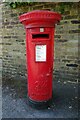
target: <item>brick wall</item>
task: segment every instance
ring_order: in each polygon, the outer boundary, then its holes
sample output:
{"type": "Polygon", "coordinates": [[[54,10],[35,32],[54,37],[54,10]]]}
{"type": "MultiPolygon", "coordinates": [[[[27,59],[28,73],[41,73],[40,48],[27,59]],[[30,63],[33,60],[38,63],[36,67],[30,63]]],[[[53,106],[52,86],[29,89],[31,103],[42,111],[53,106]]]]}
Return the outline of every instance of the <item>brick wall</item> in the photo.
{"type": "MultiPolygon", "coordinates": [[[[26,49],[25,42],[25,32],[24,27],[20,22],[19,24],[18,16],[23,13],[37,9],[51,9],[51,10],[59,12],[60,4],[48,3],[37,3],[34,5],[27,5],[27,6],[14,9],[12,9],[4,3],[2,5],[2,43],[0,43],[0,47],[2,44],[2,49],[3,55],[2,57],[0,53],[0,59],[4,60],[3,61],[3,69],[2,74],[4,79],[8,79],[7,78],[11,80],[14,79],[26,79],[27,75],[26,62],[26,56],[25,47],[26,49]]],[[[78,10],[79,6],[79,3],[75,3],[70,6],[68,6],[65,2],[65,10],[63,16],[62,14],[62,19],[60,23],[56,26],[55,34],[55,38],[54,59],[54,79],[58,80],[77,81],[78,79],[78,73],[80,60],[78,58],[78,35],[80,31],[80,27],[79,22],[80,24],[79,18],[79,14],[78,10]]]]}

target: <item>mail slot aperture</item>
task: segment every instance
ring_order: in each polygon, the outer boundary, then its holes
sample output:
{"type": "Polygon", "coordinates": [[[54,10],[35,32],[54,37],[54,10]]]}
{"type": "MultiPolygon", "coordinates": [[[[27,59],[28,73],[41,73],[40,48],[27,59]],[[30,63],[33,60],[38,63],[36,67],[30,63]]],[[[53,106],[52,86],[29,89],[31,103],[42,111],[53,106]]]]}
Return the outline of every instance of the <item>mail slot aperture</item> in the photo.
{"type": "Polygon", "coordinates": [[[43,39],[41,38],[45,39],[49,39],[49,34],[32,34],[32,39],[43,39]]]}

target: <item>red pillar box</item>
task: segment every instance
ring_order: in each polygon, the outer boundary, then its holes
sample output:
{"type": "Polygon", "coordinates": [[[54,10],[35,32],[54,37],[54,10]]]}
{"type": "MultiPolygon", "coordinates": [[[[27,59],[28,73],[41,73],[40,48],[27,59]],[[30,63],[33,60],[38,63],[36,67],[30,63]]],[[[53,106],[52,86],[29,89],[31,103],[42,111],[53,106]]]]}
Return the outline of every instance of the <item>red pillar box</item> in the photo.
{"type": "Polygon", "coordinates": [[[48,106],[52,98],[52,85],[53,67],[54,49],[54,36],[55,24],[60,21],[61,17],[62,16],[58,13],[50,11],[42,10],[36,10],[31,12],[23,14],[24,15],[19,16],[20,22],[22,22],[22,24],[24,24],[26,31],[26,53],[27,61],[28,79],[28,96],[29,104],[38,108],[45,106],[46,107],[48,106]]]}

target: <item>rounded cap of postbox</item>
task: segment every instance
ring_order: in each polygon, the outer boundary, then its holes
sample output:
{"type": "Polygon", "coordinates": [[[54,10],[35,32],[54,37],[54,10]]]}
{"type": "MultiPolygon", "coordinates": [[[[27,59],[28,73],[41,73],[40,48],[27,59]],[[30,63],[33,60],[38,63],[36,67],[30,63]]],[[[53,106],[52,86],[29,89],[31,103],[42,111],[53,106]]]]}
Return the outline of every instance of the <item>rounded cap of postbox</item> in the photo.
{"type": "Polygon", "coordinates": [[[58,23],[61,19],[61,14],[60,14],[56,12],[45,10],[34,10],[34,11],[23,14],[19,16],[20,23],[21,21],[23,25],[24,24],[26,27],[26,28],[37,27],[53,27],[54,25],[54,24],[58,23]]]}

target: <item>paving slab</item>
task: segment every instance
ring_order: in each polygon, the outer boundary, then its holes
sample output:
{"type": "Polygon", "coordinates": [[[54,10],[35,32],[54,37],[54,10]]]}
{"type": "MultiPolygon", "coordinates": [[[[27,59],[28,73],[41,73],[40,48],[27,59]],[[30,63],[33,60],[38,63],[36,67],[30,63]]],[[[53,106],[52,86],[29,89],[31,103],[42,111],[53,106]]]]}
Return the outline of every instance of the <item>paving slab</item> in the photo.
{"type": "Polygon", "coordinates": [[[78,83],[74,82],[75,83],[66,81],[68,80],[62,81],[53,80],[53,98],[51,106],[50,106],[46,109],[44,109],[38,110],[30,107],[27,103],[27,84],[24,80],[20,82],[19,80],[15,80],[15,82],[11,81],[9,85],[9,82],[3,85],[2,94],[2,117],[5,118],[76,118],[74,119],[78,118],[78,83]]]}

